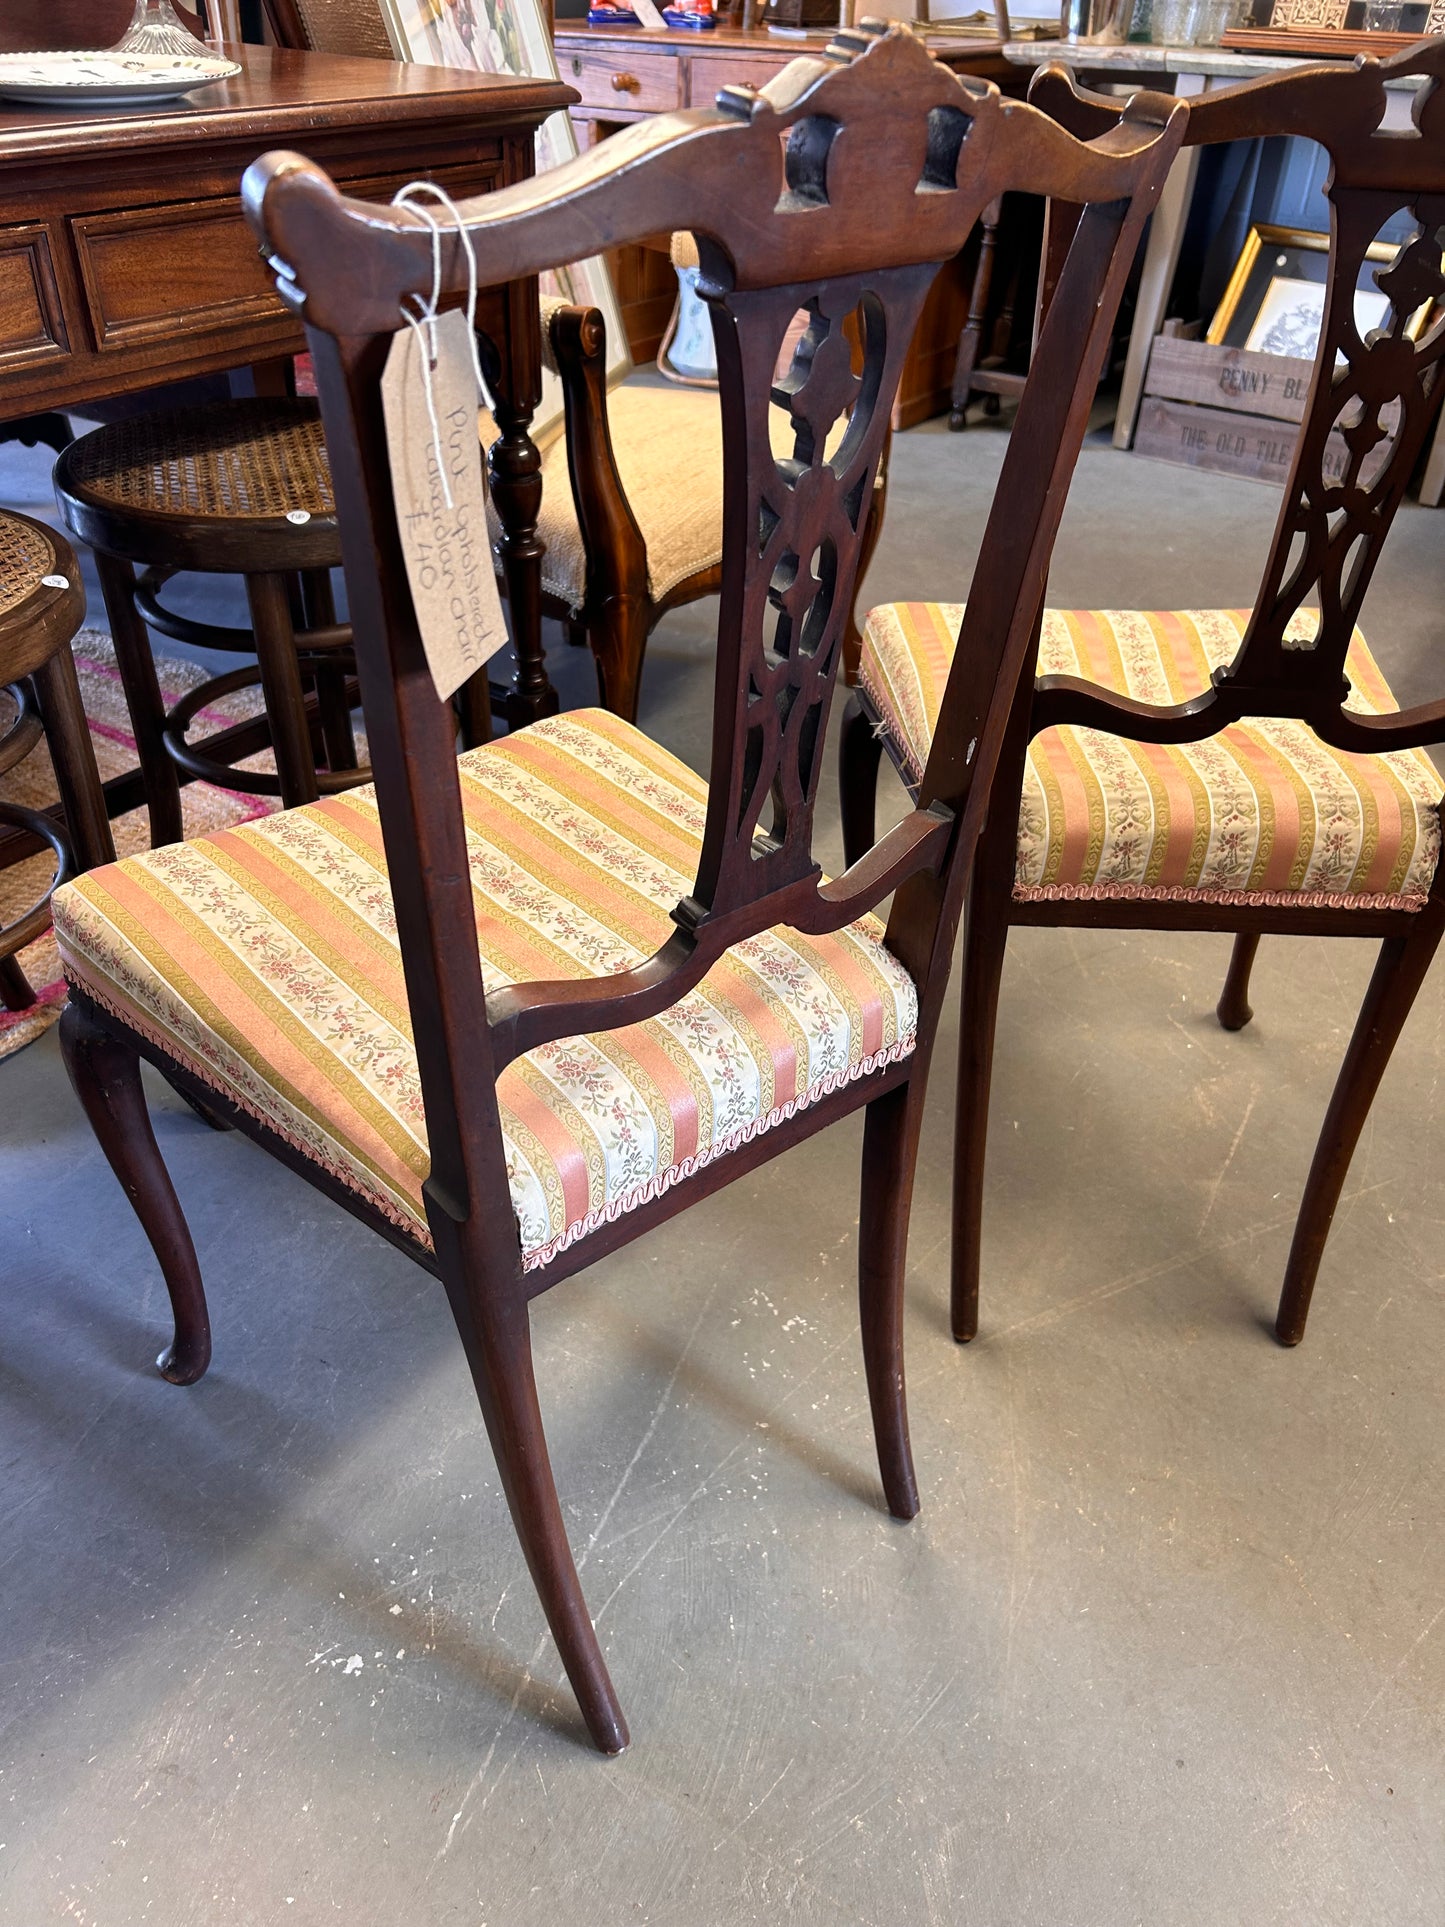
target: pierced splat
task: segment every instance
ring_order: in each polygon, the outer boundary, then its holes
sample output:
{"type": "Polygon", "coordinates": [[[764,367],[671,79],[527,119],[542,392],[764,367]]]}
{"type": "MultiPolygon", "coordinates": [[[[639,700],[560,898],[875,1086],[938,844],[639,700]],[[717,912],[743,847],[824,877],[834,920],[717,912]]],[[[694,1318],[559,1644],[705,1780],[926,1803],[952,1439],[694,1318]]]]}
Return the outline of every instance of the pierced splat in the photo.
{"type": "MultiPolygon", "coordinates": [[[[1348,691],[1342,666],[1377,556],[1440,400],[1440,365],[1445,353],[1445,322],[1413,340],[1425,310],[1445,292],[1441,263],[1441,208],[1432,196],[1418,200],[1353,189],[1337,170],[1331,187],[1334,221],[1330,282],[1313,387],[1257,611],[1234,665],[1220,680],[1242,696],[1246,688],[1287,689],[1313,713],[1314,702],[1335,710],[1348,691]],[[1417,233],[1373,279],[1391,304],[1386,324],[1360,336],[1354,316],[1354,290],[1378,230],[1404,206],[1420,223],[1417,233]],[[1295,619],[1312,598],[1320,609],[1307,634],[1295,619]],[[1343,442],[1343,464],[1330,450],[1343,442]]],[[[1352,727],[1347,718],[1327,732],[1337,741],[1352,727]]]]}
{"type": "Polygon", "coordinates": [[[749,499],[743,525],[755,531],[739,596],[722,611],[718,694],[744,680],[748,695],[738,720],[740,754],[729,743],[721,794],[715,767],[714,804],[695,904],[717,916],[820,871],[811,853],[811,824],[819,771],[818,748],[826,722],[861,539],[861,510],[876,471],[897,369],[928,279],[914,270],[893,270],[874,277],[824,283],[805,303],[806,321],[785,374],[775,379],[772,366],[797,307],[785,290],[714,296],[724,421],[737,423],[749,499]],[[774,454],[769,431],[772,410],[785,409],[792,432],[792,453],[774,454]]]}

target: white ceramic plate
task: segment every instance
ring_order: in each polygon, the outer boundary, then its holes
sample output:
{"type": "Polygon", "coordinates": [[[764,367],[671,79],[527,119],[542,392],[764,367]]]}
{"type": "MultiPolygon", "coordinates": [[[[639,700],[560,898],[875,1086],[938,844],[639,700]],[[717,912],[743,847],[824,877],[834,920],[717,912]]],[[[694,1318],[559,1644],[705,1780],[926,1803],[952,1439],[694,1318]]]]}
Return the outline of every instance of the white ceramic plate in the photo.
{"type": "Polygon", "coordinates": [[[0,55],[0,98],[62,106],[123,106],[171,99],[240,74],[243,68],[231,61],[214,57],[124,54],[94,50],[59,53],[21,53],[0,55]]]}

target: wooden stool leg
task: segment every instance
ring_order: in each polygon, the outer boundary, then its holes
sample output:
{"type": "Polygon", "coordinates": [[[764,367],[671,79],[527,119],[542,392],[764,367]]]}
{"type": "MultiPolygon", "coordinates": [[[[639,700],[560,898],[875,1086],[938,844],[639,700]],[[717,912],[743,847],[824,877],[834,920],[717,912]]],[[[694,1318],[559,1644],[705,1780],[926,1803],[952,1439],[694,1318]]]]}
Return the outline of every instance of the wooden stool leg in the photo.
{"type": "Polygon", "coordinates": [[[95,556],[119,671],[134,734],[149,816],[152,848],[183,840],[181,789],[178,772],[163,743],[165,711],[148,632],[134,605],[135,574],[130,564],[96,550],[95,556]]]}
{"type": "Polygon", "coordinates": [[[163,1376],[175,1384],[189,1384],[203,1376],[211,1356],[210,1328],[203,1287],[192,1239],[153,1134],[136,1051],[102,1027],[73,1000],[62,1014],[59,1028],[61,1047],[71,1082],[107,1159],[130,1200],[160,1264],[170,1296],[175,1322],[174,1339],[156,1362],[163,1376]]]}
{"type": "Polygon", "coordinates": [[[35,993],[15,956],[0,957],[0,1005],[13,1013],[32,1008],[37,1001],[35,993]]]}
{"type": "Polygon", "coordinates": [[[981,223],[980,251],[971,290],[968,315],[959,339],[951,395],[950,430],[959,431],[965,426],[965,414],[971,391],[971,379],[979,357],[991,288],[1002,203],[998,198],[985,209],[981,223]]]}
{"type": "MultiPolygon", "coordinates": [[[[318,663],[313,671],[318,703],[322,744],[328,770],[341,774],[357,767],[356,744],[350,711],[346,699],[346,671],[339,661],[318,663]]],[[[335,623],[335,606],[329,569],[303,571],[301,582],[305,623],[308,628],[318,629],[335,623]]]]}
{"type": "Polygon", "coordinates": [[[290,808],[317,800],[319,794],[286,579],[282,574],[248,575],[246,585],[256,649],[284,807],[290,808]]]}
{"type": "Polygon", "coordinates": [[[44,727],[77,871],[83,872],[116,858],[106,805],[71,651],[67,644],[31,675],[36,704],[44,727]]]}

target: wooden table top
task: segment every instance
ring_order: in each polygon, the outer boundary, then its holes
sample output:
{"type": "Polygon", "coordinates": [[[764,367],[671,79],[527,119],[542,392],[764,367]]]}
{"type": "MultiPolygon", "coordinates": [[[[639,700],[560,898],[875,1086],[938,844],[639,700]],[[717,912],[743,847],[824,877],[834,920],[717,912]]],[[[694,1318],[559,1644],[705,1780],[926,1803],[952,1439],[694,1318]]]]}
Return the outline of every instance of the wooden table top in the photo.
{"type": "Polygon", "coordinates": [[[129,109],[52,108],[0,101],[0,169],[23,168],[40,160],[76,157],[117,144],[144,144],[147,151],[194,142],[254,138],[273,146],[342,123],[352,128],[373,124],[423,124],[441,117],[454,121],[463,102],[474,102],[480,124],[493,129],[512,119],[531,122],[574,101],[577,94],[559,82],[245,45],[224,50],[244,67],[240,75],[174,102],[129,109]]]}

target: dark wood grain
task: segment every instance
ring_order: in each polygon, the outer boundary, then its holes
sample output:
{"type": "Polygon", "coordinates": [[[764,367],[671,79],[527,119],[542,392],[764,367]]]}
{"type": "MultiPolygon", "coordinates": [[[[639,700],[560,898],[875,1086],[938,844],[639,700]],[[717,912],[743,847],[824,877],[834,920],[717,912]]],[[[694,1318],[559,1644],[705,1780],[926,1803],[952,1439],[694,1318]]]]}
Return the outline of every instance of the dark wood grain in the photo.
{"type": "MultiPolygon", "coordinates": [[[[683,225],[698,234],[718,347],[725,437],[725,527],[709,794],[698,879],[674,913],[678,933],[645,966],[613,977],[487,990],[479,956],[451,716],[430,683],[401,559],[378,384],[404,299],[431,282],[431,241],[414,215],[351,202],[308,160],[273,154],[247,174],[246,205],[311,346],[337,486],[347,582],[432,1158],[424,1192],[434,1268],[448,1293],[524,1552],[592,1738],[610,1752],[628,1737],[563,1533],[533,1383],[526,1305],[536,1293],[848,1112],[868,1106],[858,1280],[865,1366],[886,1503],[901,1517],[917,1509],[904,1399],[900,1322],[908,1208],[929,1065],[959,910],[1028,630],[1016,610],[1039,606],[1054,530],[1129,261],[1182,135],[1182,109],[1162,125],[1138,114],[1089,146],[991,88],[964,89],[902,32],[877,29],[839,37],[827,60],[798,61],[760,95],[736,94],[721,109],[646,123],[539,182],[469,202],[464,211],[486,282],[513,285],[591,248],[683,225]],[[912,322],[934,276],[997,194],[1013,186],[1086,204],[1023,404],[1032,434],[1009,452],[979,571],[994,583],[969,634],[979,656],[970,699],[945,717],[946,756],[928,797],[835,884],[825,883],[811,846],[822,746],[873,485],[912,322]],[[780,922],[825,931],[894,893],[886,941],[917,982],[921,1014],[913,1053],[855,1080],[526,1274],[508,1188],[496,1074],[517,1048],[576,1029],[611,1030],[673,1002],[723,948],[780,922]],[[785,377],[774,376],[783,335],[799,307],[811,318],[785,377]],[[778,406],[792,419],[792,459],[773,458],[767,416],[778,406]],[[829,455],[828,430],[845,414],[848,426],[829,455]]],[[[139,1056],[156,1051],[118,1019],[88,1006],[84,1021],[139,1056]]],[[[444,298],[459,300],[467,282],[462,249],[449,241],[441,256],[444,298]]],[[[215,1108],[271,1150],[272,1134],[220,1093],[215,1108]]],[[[339,1187],[294,1149],[288,1158],[332,1196],[339,1187]]],[[[74,1069],[95,1081],[98,1045],[74,1069]]],[[[160,1181],[153,1203],[172,1249],[160,1181]]]]}

